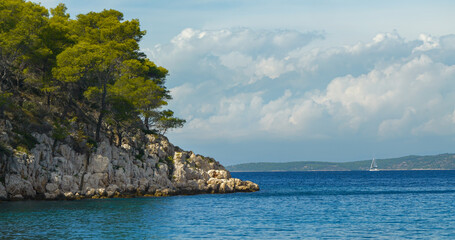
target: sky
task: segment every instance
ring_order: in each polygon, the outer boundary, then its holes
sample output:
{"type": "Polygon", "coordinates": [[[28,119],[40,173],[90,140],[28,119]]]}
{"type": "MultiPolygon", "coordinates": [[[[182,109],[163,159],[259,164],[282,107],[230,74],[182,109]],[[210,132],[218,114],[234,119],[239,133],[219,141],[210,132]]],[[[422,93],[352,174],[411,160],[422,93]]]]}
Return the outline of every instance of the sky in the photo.
{"type": "Polygon", "coordinates": [[[141,42],[141,48],[151,60],[169,70],[167,85],[173,97],[168,106],[177,116],[187,120],[185,127],[171,131],[168,135],[170,141],[182,148],[213,157],[225,165],[252,162],[328,161],[337,162],[416,155],[428,155],[454,152],[455,132],[455,30],[453,26],[455,1],[327,0],[157,0],[101,1],[97,0],[61,1],[47,0],[40,3],[46,7],[54,7],[60,2],[65,3],[73,19],[77,14],[114,8],[125,14],[125,20],[139,19],[143,30],[148,32],[141,42]]]}

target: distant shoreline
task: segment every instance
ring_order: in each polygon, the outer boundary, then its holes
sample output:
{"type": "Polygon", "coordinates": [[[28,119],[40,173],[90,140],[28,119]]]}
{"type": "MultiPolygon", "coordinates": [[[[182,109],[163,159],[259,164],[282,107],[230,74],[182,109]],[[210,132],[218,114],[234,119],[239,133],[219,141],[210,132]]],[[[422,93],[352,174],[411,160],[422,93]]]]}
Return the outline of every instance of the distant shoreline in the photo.
{"type": "MultiPolygon", "coordinates": [[[[281,162],[267,162],[247,163],[228,166],[227,169],[232,172],[299,172],[303,171],[307,172],[320,171],[369,171],[372,160],[361,160],[363,161],[340,162],[321,162],[313,161],[281,162]]],[[[411,171],[434,170],[455,170],[455,154],[449,153],[444,154],[425,156],[412,155],[403,157],[386,159],[375,159],[380,171],[411,171]]]]}

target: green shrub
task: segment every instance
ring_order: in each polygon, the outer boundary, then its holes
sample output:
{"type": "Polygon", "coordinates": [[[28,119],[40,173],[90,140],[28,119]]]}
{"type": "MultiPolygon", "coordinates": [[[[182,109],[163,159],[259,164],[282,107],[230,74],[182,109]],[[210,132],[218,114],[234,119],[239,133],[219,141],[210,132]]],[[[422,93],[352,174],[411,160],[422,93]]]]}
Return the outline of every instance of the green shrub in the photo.
{"type": "Polygon", "coordinates": [[[27,149],[28,150],[33,149],[36,144],[38,144],[38,142],[36,138],[34,137],[29,133],[25,131],[17,129],[13,129],[13,132],[17,134],[12,138],[12,144],[13,148],[18,148],[16,147],[21,146],[27,149]]]}
{"type": "Polygon", "coordinates": [[[78,129],[74,135],[74,138],[76,142],[80,143],[87,139],[89,137],[87,136],[86,136],[83,130],[79,129],[79,131],[78,129]]]}
{"type": "Polygon", "coordinates": [[[158,131],[154,129],[148,130],[150,129],[142,129],[143,133],[146,134],[151,134],[155,135],[158,134],[158,131]]]}
{"type": "Polygon", "coordinates": [[[143,156],[145,155],[145,151],[142,149],[138,149],[138,154],[135,155],[135,158],[142,161],[143,156]]]}
{"type": "Polygon", "coordinates": [[[29,153],[28,149],[24,146],[22,145],[20,145],[16,147],[16,150],[19,152],[27,153],[28,154],[29,153]]]}
{"type": "Polygon", "coordinates": [[[52,138],[58,141],[62,141],[68,136],[68,132],[66,127],[63,125],[57,122],[55,124],[54,122],[54,127],[52,135],[52,138]]]}
{"type": "Polygon", "coordinates": [[[174,164],[174,160],[172,156],[168,156],[166,159],[167,163],[170,164],[174,164]]]}
{"type": "Polygon", "coordinates": [[[86,144],[86,146],[90,149],[95,149],[99,146],[97,146],[97,142],[93,139],[92,138],[88,138],[86,144]]]}
{"type": "Polygon", "coordinates": [[[28,111],[32,113],[35,113],[38,107],[36,103],[29,101],[24,101],[22,104],[22,109],[26,111],[28,111]]]}

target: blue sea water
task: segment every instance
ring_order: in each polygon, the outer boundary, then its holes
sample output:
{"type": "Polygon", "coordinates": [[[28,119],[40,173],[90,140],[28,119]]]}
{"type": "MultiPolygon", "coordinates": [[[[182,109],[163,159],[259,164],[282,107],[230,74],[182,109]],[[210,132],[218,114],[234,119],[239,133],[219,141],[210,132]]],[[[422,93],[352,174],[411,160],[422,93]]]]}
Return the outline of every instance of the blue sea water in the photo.
{"type": "Polygon", "coordinates": [[[261,191],[253,193],[243,193],[152,198],[117,199],[67,201],[42,201],[0,202],[0,239],[188,239],[192,238],[223,239],[354,239],[362,238],[381,239],[455,239],[455,171],[381,171],[377,172],[286,172],[264,173],[231,173],[234,177],[254,181],[260,185],[261,191]]]}

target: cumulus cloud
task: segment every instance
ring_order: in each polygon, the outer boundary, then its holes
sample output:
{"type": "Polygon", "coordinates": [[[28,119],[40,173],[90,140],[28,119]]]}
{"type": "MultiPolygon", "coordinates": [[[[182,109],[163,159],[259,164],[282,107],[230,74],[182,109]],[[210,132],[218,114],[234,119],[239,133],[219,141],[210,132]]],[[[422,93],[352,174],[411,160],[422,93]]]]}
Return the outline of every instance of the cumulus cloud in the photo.
{"type": "Polygon", "coordinates": [[[414,40],[403,39],[397,32],[377,34],[370,42],[324,49],[308,47],[311,41],[323,41],[323,37],[316,33],[301,33],[294,31],[254,31],[250,29],[220,30],[209,31],[185,29],[168,44],[158,46],[152,51],[156,60],[171,70],[170,81],[176,85],[171,90],[175,100],[170,105],[189,120],[187,126],[173,133],[181,137],[187,136],[204,139],[227,138],[257,139],[265,137],[302,139],[325,138],[340,138],[346,135],[385,139],[407,136],[445,135],[455,133],[455,60],[452,53],[455,49],[455,37],[451,35],[438,37],[423,34],[414,40]]]}
{"type": "Polygon", "coordinates": [[[322,34],[313,32],[305,33],[290,30],[262,31],[245,28],[214,30],[199,30],[188,28],[172,39],[170,43],[162,45],[157,45],[151,52],[152,57],[157,60],[160,64],[177,71],[183,71],[187,74],[194,74],[194,76],[203,73],[219,78],[236,74],[238,78],[228,78],[227,81],[235,81],[234,85],[239,84],[251,84],[259,80],[266,78],[275,79],[287,72],[291,71],[295,68],[286,62],[287,53],[292,50],[300,48],[305,46],[312,41],[323,38],[322,34]],[[215,71],[222,74],[214,73],[215,71]]]}
{"type": "Polygon", "coordinates": [[[429,35],[424,34],[420,34],[419,38],[423,43],[423,44],[415,48],[414,51],[427,51],[433,49],[439,48],[439,40],[429,35]]]}

